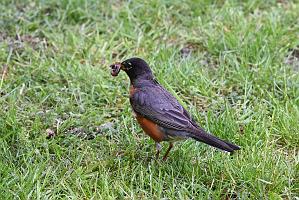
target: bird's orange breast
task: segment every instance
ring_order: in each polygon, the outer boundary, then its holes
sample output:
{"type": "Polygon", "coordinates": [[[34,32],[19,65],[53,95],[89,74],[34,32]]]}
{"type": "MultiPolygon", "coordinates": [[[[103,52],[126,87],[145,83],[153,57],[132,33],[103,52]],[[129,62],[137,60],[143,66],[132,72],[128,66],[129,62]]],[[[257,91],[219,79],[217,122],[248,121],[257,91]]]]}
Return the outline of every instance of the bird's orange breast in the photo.
{"type": "Polygon", "coordinates": [[[166,136],[165,135],[162,131],[157,124],[152,121],[145,118],[138,114],[136,114],[136,118],[141,127],[147,135],[149,135],[153,140],[157,142],[161,142],[161,141],[165,140],[166,136]]]}
{"type": "Polygon", "coordinates": [[[136,87],[135,89],[133,85],[131,85],[129,91],[130,98],[132,96],[133,96],[136,91],[136,87]]]}

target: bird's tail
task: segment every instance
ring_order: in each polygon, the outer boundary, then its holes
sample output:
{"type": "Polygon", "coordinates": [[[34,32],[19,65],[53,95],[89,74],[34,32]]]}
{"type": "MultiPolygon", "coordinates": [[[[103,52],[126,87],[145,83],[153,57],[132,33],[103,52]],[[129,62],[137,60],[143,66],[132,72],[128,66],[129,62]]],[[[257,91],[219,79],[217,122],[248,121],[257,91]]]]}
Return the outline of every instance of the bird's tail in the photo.
{"type": "Polygon", "coordinates": [[[202,129],[200,129],[191,135],[189,136],[196,140],[202,142],[206,143],[207,144],[222,150],[229,152],[233,152],[240,149],[240,147],[236,145],[226,141],[220,139],[206,132],[202,129]]]}

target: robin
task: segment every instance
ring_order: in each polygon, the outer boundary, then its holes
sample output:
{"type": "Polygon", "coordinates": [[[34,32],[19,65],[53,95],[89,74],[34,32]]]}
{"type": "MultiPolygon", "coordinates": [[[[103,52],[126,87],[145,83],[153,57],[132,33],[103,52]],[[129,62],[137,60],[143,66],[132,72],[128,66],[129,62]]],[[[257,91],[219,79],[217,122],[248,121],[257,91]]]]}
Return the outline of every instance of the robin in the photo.
{"type": "Polygon", "coordinates": [[[218,138],[208,133],[195,122],[190,115],[176,99],[176,98],[157,82],[148,64],[141,58],[134,57],[121,62],[114,63],[110,67],[112,76],[117,76],[121,70],[125,71],[130,80],[130,89],[129,93],[130,103],[137,121],[146,134],[150,136],[156,143],[156,151],[157,149],[156,157],[158,158],[162,147],[161,146],[160,142],[165,141],[169,141],[169,146],[162,160],[166,160],[175,141],[191,138],[227,152],[233,152],[240,149],[240,147],[236,145],[218,138]]]}

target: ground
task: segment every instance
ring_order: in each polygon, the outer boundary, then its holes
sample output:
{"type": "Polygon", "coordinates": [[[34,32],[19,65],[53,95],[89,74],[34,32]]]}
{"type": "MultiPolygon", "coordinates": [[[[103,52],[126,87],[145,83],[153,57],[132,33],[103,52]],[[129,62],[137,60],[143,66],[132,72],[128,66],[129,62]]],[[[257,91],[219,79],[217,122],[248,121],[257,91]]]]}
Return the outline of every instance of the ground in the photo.
{"type": "MultiPolygon", "coordinates": [[[[298,199],[299,127],[299,2],[282,0],[222,1],[113,1],[109,2],[76,0],[68,1],[14,1],[4,0],[0,7],[0,199],[7,199],[218,199],[298,199]],[[154,159],[155,149],[154,142],[144,134],[132,116],[128,98],[129,81],[124,72],[114,79],[108,70],[110,64],[133,56],[143,57],[150,65],[158,81],[174,94],[203,128],[221,138],[238,144],[243,148],[232,156],[192,140],[177,143],[166,162],[154,159]]],[[[163,143],[164,153],[169,144],[163,143]]]]}

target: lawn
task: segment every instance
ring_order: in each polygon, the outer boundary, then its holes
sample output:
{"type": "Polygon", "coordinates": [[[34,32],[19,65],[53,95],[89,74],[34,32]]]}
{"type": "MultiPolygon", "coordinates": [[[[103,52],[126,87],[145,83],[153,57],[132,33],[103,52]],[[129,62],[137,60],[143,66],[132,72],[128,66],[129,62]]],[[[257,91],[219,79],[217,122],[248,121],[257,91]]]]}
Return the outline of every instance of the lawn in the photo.
{"type": "MultiPolygon", "coordinates": [[[[17,1],[3,0],[0,6],[0,199],[299,199],[299,2],[283,0],[211,1],[206,0],[198,1],[97,1],[78,0],[68,1],[17,1]],[[242,149],[233,156],[192,140],[177,143],[166,162],[154,159],[155,143],[145,135],[132,116],[128,95],[129,81],[124,72],[115,78],[110,75],[109,64],[133,56],[143,57],[149,63],[158,81],[178,98],[201,126],[218,137],[240,145],[242,149]]],[[[166,151],[168,144],[164,142],[162,152],[166,151]]]]}

